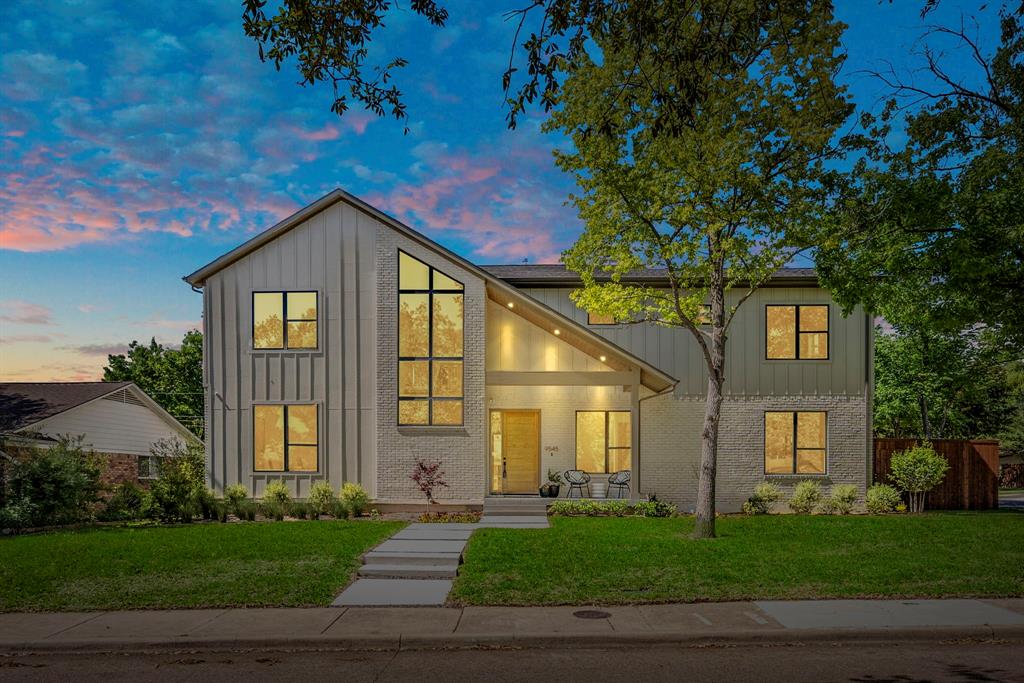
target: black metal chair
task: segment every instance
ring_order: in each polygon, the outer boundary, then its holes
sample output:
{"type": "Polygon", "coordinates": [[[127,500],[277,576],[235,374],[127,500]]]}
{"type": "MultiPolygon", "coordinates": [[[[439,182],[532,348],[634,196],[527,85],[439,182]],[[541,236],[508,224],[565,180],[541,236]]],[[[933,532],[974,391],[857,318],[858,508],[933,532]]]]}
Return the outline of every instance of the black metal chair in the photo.
{"type": "Polygon", "coordinates": [[[587,491],[587,497],[591,496],[589,483],[591,479],[590,475],[581,470],[568,470],[564,472],[565,481],[570,487],[565,498],[573,498],[572,493],[574,490],[579,492],[578,498],[583,498],[583,488],[586,487],[587,491]]]}
{"type": "Polygon", "coordinates": [[[609,495],[613,486],[616,490],[616,498],[628,497],[628,493],[630,490],[631,470],[624,470],[613,473],[608,479],[609,495]],[[621,495],[625,492],[627,492],[626,496],[621,495]]]}

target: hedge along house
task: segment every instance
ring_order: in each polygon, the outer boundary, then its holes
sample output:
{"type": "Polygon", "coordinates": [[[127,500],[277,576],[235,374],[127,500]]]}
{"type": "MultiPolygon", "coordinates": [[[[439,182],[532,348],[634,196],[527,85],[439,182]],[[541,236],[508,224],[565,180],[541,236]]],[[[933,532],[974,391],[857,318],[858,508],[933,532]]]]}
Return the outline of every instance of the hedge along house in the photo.
{"type": "MultiPolygon", "coordinates": [[[[550,470],[582,469],[598,481],[619,470],[631,470],[633,498],[653,493],[689,509],[694,504],[706,377],[703,361],[688,332],[645,324],[620,325],[577,309],[568,296],[579,280],[561,266],[476,266],[343,190],[336,190],[184,279],[204,294],[206,431],[210,484],[217,490],[240,481],[258,496],[269,481],[283,481],[301,498],[317,480],[359,482],[379,504],[424,502],[409,476],[416,460],[441,461],[449,486],[436,494],[441,503],[480,504],[487,495],[535,494],[550,470]]],[[[784,271],[745,303],[731,333],[719,455],[718,500],[723,510],[737,509],[757,483],[768,477],[788,486],[805,477],[866,487],[870,466],[871,319],[861,311],[844,319],[809,270],[784,271]]],[[[660,273],[637,273],[637,278],[659,279],[660,273]]]]}

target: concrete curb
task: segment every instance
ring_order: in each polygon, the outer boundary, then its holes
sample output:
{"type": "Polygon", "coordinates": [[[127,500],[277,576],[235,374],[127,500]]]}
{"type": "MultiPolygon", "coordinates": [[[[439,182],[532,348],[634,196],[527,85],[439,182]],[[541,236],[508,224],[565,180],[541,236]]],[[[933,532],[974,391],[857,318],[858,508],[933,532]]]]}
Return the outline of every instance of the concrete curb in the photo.
{"type": "Polygon", "coordinates": [[[247,638],[210,637],[98,639],[71,641],[0,641],[0,654],[109,652],[160,652],[190,650],[214,651],[261,650],[326,650],[379,651],[438,649],[515,648],[530,649],[624,648],[639,646],[676,645],[687,647],[705,647],[770,646],[814,642],[854,643],[861,642],[929,642],[963,640],[983,640],[1024,641],[1024,625],[971,626],[864,629],[791,629],[747,631],[728,630],[699,632],[623,632],[612,634],[577,633],[523,634],[507,633],[483,634],[419,634],[367,636],[326,636],[247,638]]]}

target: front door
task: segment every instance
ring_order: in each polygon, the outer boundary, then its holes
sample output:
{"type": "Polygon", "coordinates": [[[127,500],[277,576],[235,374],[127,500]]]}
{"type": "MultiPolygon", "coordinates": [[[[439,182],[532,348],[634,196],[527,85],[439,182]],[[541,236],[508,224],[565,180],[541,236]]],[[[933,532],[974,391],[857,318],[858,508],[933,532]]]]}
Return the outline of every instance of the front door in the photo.
{"type": "Polygon", "coordinates": [[[515,494],[536,494],[539,486],[540,428],[540,412],[531,410],[502,410],[492,412],[491,418],[492,470],[492,488],[496,493],[515,494]]]}

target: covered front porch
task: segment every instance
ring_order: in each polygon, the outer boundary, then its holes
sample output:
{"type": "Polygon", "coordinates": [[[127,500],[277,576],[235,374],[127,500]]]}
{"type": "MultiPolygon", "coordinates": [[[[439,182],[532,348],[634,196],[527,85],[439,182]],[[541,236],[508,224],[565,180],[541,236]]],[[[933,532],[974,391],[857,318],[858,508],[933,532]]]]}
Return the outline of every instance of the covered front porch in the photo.
{"type": "Polygon", "coordinates": [[[485,397],[487,407],[486,496],[539,496],[539,487],[549,482],[549,474],[557,473],[562,480],[558,497],[567,498],[571,487],[564,477],[568,470],[584,471],[590,480],[582,492],[585,497],[620,496],[637,499],[644,495],[640,446],[640,408],[643,398],[671,389],[675,380],[640,360],[594,332],[530,298],[488,288],[485,397]],[[629,490],[616,487],[608,493],[607,481],[615,472],[629,472],[629,490]]]}

